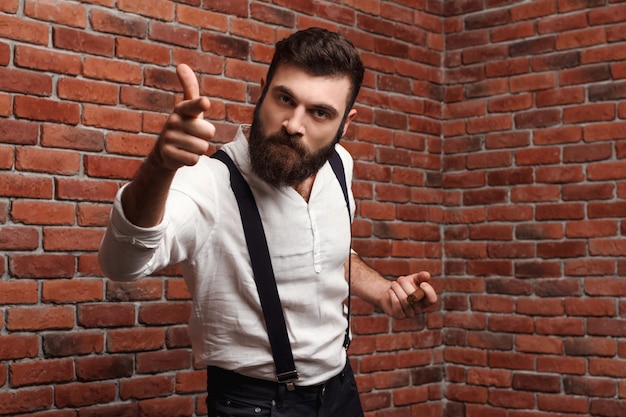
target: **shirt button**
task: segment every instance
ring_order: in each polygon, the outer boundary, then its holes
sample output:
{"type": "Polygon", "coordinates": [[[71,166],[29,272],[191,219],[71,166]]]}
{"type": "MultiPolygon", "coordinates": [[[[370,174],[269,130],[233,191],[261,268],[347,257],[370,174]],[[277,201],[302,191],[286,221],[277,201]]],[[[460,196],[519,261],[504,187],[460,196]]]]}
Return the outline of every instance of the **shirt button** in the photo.
{"type": "Polygon", "coordinates": [[[276,401],[274,400],[272,400],[271,403],[272,406],[276,406],[276,401]]]}
{"type": "Polygon", "coordinates": [[[260,407],[256,407],[254,410],[257,414],[261,412],[261,408],[260,407]]]}

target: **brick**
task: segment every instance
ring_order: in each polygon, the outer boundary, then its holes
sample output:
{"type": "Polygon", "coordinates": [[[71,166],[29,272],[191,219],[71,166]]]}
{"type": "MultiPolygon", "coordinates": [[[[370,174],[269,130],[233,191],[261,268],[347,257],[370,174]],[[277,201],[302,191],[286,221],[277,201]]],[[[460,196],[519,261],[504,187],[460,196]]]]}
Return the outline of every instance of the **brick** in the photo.
{"type": "Polygon", "coordinates": [[[162,298],[164,284],[162,279],[155,279],[148,278],[133,282],[121,282],[107,281],[107,287],[106,296],[108,301],[139,301],[158,300],[162,298]]]}
{"type": "MultiPolygon", "coordinates": [[[[156,376],[138,377],[121,381],[120,386],[120,397],[122,400],[135,399],[139,400],[165,396],[173,394],[175,385],[174,377],[170,376],[164,376],[154,375],[156,376]]],[[[204,389],[206,390],[206,372],[200,372],[204,377],[204,389]]]]}
{"type": "Polygon", "coordinates": [[[104,10],[92,9],[90,12],[89,20],[92,28],[99,32],[123,35],[138,38],[146,38],[148,31],[148,23],[145,18],[124,14],[114,14],[104,10]]]}
{"type": "Polygon", "coordinates": [[[9,268],[11,275],[19,278],[33,278],[40,279],[45,278],[69,278],[74,276],[76,265],[75,256],[68,254],[47,254],[18,254],[10,256],[9,264],[9,268]]]}
{"type": "MultiPolygon", "coordinates": [[[[582,66],[571,69],[565,70],[561,72],[561,85],[567,86],[571,85],[591,83],[596,83],[607,80],[611,78],[610,69],[609,64],[596,64],[598,65],[582,66]]],[[[604,91],[596,88],[592,96],[595,100],[599,91],[604,91]]]]}
{"type": "Polygon", "coordinates": [[[162,0],[118,0],[118,8],[123,11],[167,21],[172,21],[174,17],[175,7],[172,1],[162,0]]]}
{"type": "MultiPolygon", "coordinates": [[[[170,63],[170,53],[169,48],[156,44],[134,39],[118,38],[116,41],[116,55],[120,58],[131,59],[135,61],[150,63],[161,65],[166,65],[170,63]]],[[[132,84],[136,84],[134,77],[132,84]]],[[[123,77],[123,73],[118,76],[123,77]]],[[[120,66],[124,64],[117,64],[120,66]]],[[[116,64],[110,64],[114,66],[116,64]]]]}
{"type": "Polygon", "coordinates": [[[65,74],[76,75],[80,73],[81,69],[80,57],[76,55],[51,51],[45,49],[35,48],[28,46],[15,46],[15,64],[20,67],[65,74]]]}
{"type": "Polygon", "coordinates": [[[619,48],[619,44],[615,45],[611,45],[588,49],[581,52],[581,61],[583,64],[601,62],[605,62],[615,60],[619,60],[623,59],[626,55],[626,51],[623,50],[623,48],[619,48]]]}
{"type": "Polygon", "coordinates": [[[220,32],[226,32],[228,29],[228,24],[229,20],[227,16],[223,14],[197,8],[198,7],[192,7],[179,4],[176,9],[176,17],[178,22],[189,26],[213,30],[220,32]]]}
{"type": "Polygon", "coordinates": [[[0,16],[0,37],[17,40],[40,45],[47,45],[49,37],[49,29],[47,24],[24,19],[13,16],[8,16],[4,14],[0,16]]]}
{"type": "MultiPolygon", "coordinates": [[[[140,84],[142,81],[142,70],[140,65],[131,63],[95,57],[86,56],[83,62],[83,74],[85,77],[127,84],[140,84]]],[[[119,39],[117,47],[119,54],[119,39]]]]}
{"type": "Polygon", "coordinates": [[[447,391],[446,396],[448,400],[464,402],[471,403],[485,403],[487,399],[488,395],[488,391],[485,387],[453,385],[449,385],[447,391]]]}
{"type": "Polygon", "coordinates": [[[139,407],[137,403],[117,403],[113,405],[107,405],[87,407],[81,410],[83,417],[132,417],[140,415],[139,412],[139,407]]]}
{"type": "Polygon", "coordinates": [[[81,302],[95,301],[102,300],[103,288],[102,280],[98,279],[86,279],[57,280],[44,282],[42,286],[42,302],[62,304],[81,302]]]}
{"type": "Polygon", "coordinates": [[[44,124],[42,127],[41,144],[46,147],[62,148],[78,150],[93,151],[100,151],[104,149],[104,134],[100,131],[87,129],[64,125],[60,125],[44,124]]]}
{"type": "Polygon", "coordinates": [[[12,112],[12,98],[10,95],[6,94],[0,94],[0,115],[3,116],[8,116],[13,113],[12,112]]]}
{"type": "Polygon", "coordinates": [[[194,411],[194,400],[190,397],[169,397],[167,398],[160,398],[141,401],[139,404],[140,415],[153,416],[183,416],[192,415],[194,411]]]}
{"type": "Polygon", "coordinates": [[[17,387],[32,385],[38,385],[43,384],[68,382],[74,378],[74,374],[73,361],[69,359],[54,359],[52,360],[46,360],[26,361],[17,363],[13,363],[10,367],[10,379],[12,386],[17,387]]]}
{"type": "Polygon", "coordinates": [[[77,104],[56,101],[42,98],[18,96],[14,98],[14,111],[16,116],[37,120],[76,125],[80,121],[80,110],[77,104]]]}
{"type": "MultiPolygon", "coordinates": [[[[221,74],[223,70],[224,61],[223,57],[183,48],[174,48],[173,53],[173,61],[177,63],[187,63],[196,73],[215,74],[221,74]]],[[[224,78],[219,81],[229,81],[224,78]]],[[[179,89],[178,84],[176,89],[179,89]]]]}
{"type": "Polygon", "coordinates": [[[82,275],[99,276],[103,277],[103,274],[100,268],[97,257],[97,253],[86,253],[78,256],[78,273],[82,275]]]}
{"type": "Polygon", "coordinates": [[[144,157],[148,155],[153,148],[156,142],[155,137],[151,135],[145,135],[122,132],[111,132],[106,137],[106,149],[109,154],[115,154],[131,156],[139,156],[144,157]]]}
{"type": "Polygon", "coordinates": [[[152,303],[143,305],[140,310],[139,315],[139,322],[147,325],[164,324],[182,324],[187,323],[191,311],[191,307],[190,303],[184,302],[170,302],[166,303],[152,303]]]}
{"type": "Polygon", "coordinates": [[[605,121],[613,120],[615,117],[615,106],[611,103],[595,104],[576,106],[575,108],[567,108],[563,110],[563,123],[579,123],[605,121]]]}
{"type": "Polygon", "coordinates": [[[168,112],[175,107],[174,98],[172,94],[164,92],[141,89],[134,87],[122,86],[120,93],[120,103],[132,108],[158,112],[168,112]]]}
{"type": "Polygon", "coordinates": [[[524,353],[550,354],[555,355],[563,354],[563,346],[564,344],[562,339],[554,337],[527,335],[520,334],[515,336],[515,347],[516,351],[524,353]]]}
{"type": "Polygon", "coordinates": [[[100,243],[104,234],[102,230],[97,230],[85,228],[78,229],[72,228],[56,228],[46,227],[43,232],[43,245],[44,249],[52,251],[69,251],[76,250],[87,251],[91,250],[95,251],[99,249],[100,243]]]}
{"type": "Polygon", "coordinates": [[[189,336],[187,327],[180,326],[178,327],[168,327],[166,334],[166,344],[167,348],[171,349],[182,348],[191,348],[191,340],[189,336]]]}
{"type": "Polygon", "coordinates": [[[71,329],[74,325],[74,313],[72,308],[68,306],[62,306],[46,307],[38,306],[40,307],[16,308],[8,308],[7,313],[6,328],[12,331],[31,331],[61,329],[71,329]]]}
{"type": "Polygon", "coordinates": [[[19,334],[4,335],[0,337],[0,357],[3,361],[28,358],[35,358],[38,354],[39,346],[38,337],[34,334],[19,334]]]}
{"type": "Polygon", "coordinates": [[[192,298],[191,294],[188,289],[184,279],[171,279],[167,281],[166,286],[166,290],[165,295],[168,300],[191,300],[192,298]]]}
{"type": "MultiPolygon", "coordinates": [[[[6,68],[0,67],[0,90],[7,92],[12,92],[23,93],[33,95],[46,96],[52,94],[52,79],[50,75],[35,72],[27,70],[6,68]]],[[[1,26],[1,16],[0,18],[0,28],[1,26]]]]}
{"type": "Polygon", "coordinates": [[[110,107],[98,106],[90,104],[83,105],[82,123],[88,126],[92,126],[98,128],[109,128],[115,130],[119,130],[135,132],[139,132],[141,128],[141,116],[140,112],[110,107]]]}
{"type": "Polygon", "coordinates": [[[113,56],[115,46],[113,37],[96,35],[83,31],[61,27],[55,27],[53,31],[53,43],[56,48],[74,51],[75,52],[85,53],[102,56],[113,56]]]}
{"type": "Polygon", "coordinates": [[[80,357],[75,360],[76,372],[76,376],[79,381],[93,381],[122,378],[127,378],[133,375],[133,359],[131,355],[109,355],[107,356],[100,356],[80,357]]]}
{"type": "Polygon", "coordinates": [[[53,391],[52,387],[43,387],[39,388],[14,390],[0,393],[0,415],[12,415],[41,410],[50,409],[53,404],[53,391]]]}
{"type": "Polygon", "coordinates": [[[35,228],[27,227],[14,227],[6,226],[0,229],[0,249],[5,250],[35,250],[39,245],[39,233],[35,228]]]}
{"type": "Polygon", "coordinates": [[[55,402],[57,407],[64,408],[70,407],[83,408],[97,404],[105,404],[114,402],[116,395],[116,386],[112,383],[81,383],[79,384],[67,384],[59,386],[55,390],[55,402]]]}
{"type": "Polygon", "coordinates": [[[112,353],[129,352],[156,350],[163,348],[165,345],[165,331],[161,328],[134,328],[130,329],[121,329],[109,330],[107,334],[107,351],[112,353]]]}
{"type": "Polygon", "coordinates": [[[598,337],[571,337],[564,340],[564,353],[569,356],[575,357],[576,356],[581,356],[586,357],[590,356],[613,357],[616,352],[615,344],[609,339],[598,337]]]}
{"type": "Polygon", "coordinates": [[[78,306],[77,311],[77,317],[78,323],[82,326],[90,328],[132,326],[136,324],[135,315],[135,310],[134,306],[130,304],[86,303],[78,306]]]}
{"type": "Polygon", "coordinates": [[[606,44],[607,42],[606,30],[604,28],[596,27],[588,28],[570,31],[558,35],[556,42],[556,47],[560,50],[576,48],[581,48],[606,44]]]}
{"type": "Polygon", "coordinates": [[[588,414],[589,408],[588,401],[583,398],[576,398],[568,396],[556,394],[546,394],[538,396],[537,401],[538,407],[543,410],[549,411],[566,412],[573,413],[588,414]]]}
{"type": "Polygon", "coordinates": [[[89,201],[102,202],[112,201],[118,189],[118,185],[113,182],[105,182],[93,180],[68,179],[60,178],[56,180],[55,198],[62,200],[89,201]]]}
{"type": "Polygon", "coordinates": [[[36,282],[32,281],[9,281],[7,282],[0,282],[0,305],[7,304],[11,305],[26,304],[36,304],[38,301],[38,286],[36,282]]]}
{"type": "Polygon", "coordinates": [[[141,165],[142,161],[103,156],[88,155],[85,159],[85,172],[91,177],[95,177],[111,179],[118,179],[131,180],[141,165]]]}
{"type": "Polygon", "coordinates": [[[14,222],[31,225],[35,224],[44,225],[70,225],[74,223],[75,215],[74,206],[71,204],[42,201],[32,201],[18,200],[13,203],[11,213],[11,217],[14,222]]]}
{"type": "Polygon", "coordinates": [[[534,355],[517,353],[503,352],[494,352],[489,354],[489,368],[498,368],[520,370],[534,370],[535,357],[534,355]]]}
{"type": "Polygon", "coordinates": [[[616,274],[614,261],[604,260],[582,259],[576,259],[565,262],[565,274],[568,276],[583,276],[611,275],[616,274]]]}
{"type": "Polygon", "coordinates": [[[90,333],[82,331],[69,331],[67,332],[56,332],[43,335],[42,340],[42,348],[46,357],[60,357],[86,355],[96,353],[102,353],[104,349],[104,334],[100,333],[90,333]]]}
{"type": "Polygon", "coordinates": [[[201,42],[202,50],[233,58],[246,59],[248,58],[250,51],[250,45],[248,42],[223,35],[204,32],[201,37],[201,42]]]}
{"type": "Polygon", "coordinates": [[[280,8],[272,5],[260,4],[250,4],[250,15],[253,19],[268,23],[274,24],[286,27],[290,27],[294,26],[296,19],[296,14],[294,11],[280,8]]]}
{"type": "Polygon", "coordinates": [[[626,401],[622,400],[610,399],[592,399],[590,409],[591,414],[596,415],[608,417],[618,417],[622,414],[624,409],[626,406],[626,401]]]}
{"type": "Polygon", "coordinates": [[[85,227],[101,226],[103,227],[107,226],[110,215],[111,207],[108,205],[103,205],[87,203],[80,203],[76,214],[77,218],[77,225],[85,227]]]}
{"type": "Polygon", "coordinates": [[[561,113],[559,110],[551,109],[547,109],[543,110],[532,110],[525,112],[517,113],[514,117],[515,127],[519,129],[532,128],[544,128],[560,124],[561,120],[561,113]]]}
{"type": "Polygon", "coordinates": [[[137,360],[136,368],[138,373],[152,373],[169,371],[189,368],[191,365],[191,351],[184,349],[178,349],[176,350],[170,350],[140,353],[136,354],[137,360]]]}
{"type": "Polygon", "coordinates": [[[0,10],[13,14],[14,14],[18,11],[19,5],[19,4],[18,0],[12,0],[10,1],[6,1],[1,5],[0,6],[0,10]]]}
{"type": "Polygon", "coordinates": [[[545,261],[541,262],[527,261],[519,261],[514,264],[515,276],[519,278],[534,278],[538,277],[547,278],[561,277],[560,264],[557,262],[551,262],[545,261]]]}
{"type": "Polygon", "coordinates": [[[27,0],[24,9],[25,14],[36,19],[84,29],[86,27],[87,13],[85,7],[81,5],[77,5],[54,0],[43,1],[27,0]]]}
{"type": "Polygon", "coordinates": [[[184,47],[191,48],[196,48],[199,44],[199,34],[198,30],[160,22],[153,22],[150,26],[150,32],[149,39],[184,47]]]}
{"type": "Polygon", "coordinates": [[[118,101],[118,89],[115,85],[71,78],[63,78],[58,81],[58,95],[62,98],[74,101],[82,101],[100,104],[116,105],[118,101]]]}
{"type": "Polygon", "coordinates": [[[39,172],[63,175],[73,175],[78,174],[80,167],[80,155],[75,152],[52,150],[48,149],[28,148],[22,148],[17,150],[15,167],[20,171],[39,172]]]}

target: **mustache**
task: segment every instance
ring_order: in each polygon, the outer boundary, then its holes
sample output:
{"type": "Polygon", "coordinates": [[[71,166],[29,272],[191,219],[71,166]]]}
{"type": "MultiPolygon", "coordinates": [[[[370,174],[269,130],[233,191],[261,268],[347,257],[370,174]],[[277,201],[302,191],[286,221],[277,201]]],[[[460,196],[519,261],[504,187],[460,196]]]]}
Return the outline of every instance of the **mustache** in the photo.
{"type": "Polygon", "coordinates": [[[301,137],[300,135],[291,135],[282,129],[277,132],[270,134],[266,136],[266,140],[271,143],[279,145],[284,145],[290,147],[298,152],[299,154],[304,155],[306,154],[306,150],[300,141],[301,137]]]}

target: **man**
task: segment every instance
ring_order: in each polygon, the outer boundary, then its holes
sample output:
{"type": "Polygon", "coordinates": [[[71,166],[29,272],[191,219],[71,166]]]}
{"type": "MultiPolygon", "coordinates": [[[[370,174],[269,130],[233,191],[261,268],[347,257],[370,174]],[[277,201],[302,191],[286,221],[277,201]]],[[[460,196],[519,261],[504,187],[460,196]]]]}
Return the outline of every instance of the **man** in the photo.
{"type": "Polygon", "coordinates": [[[341,35],[314,27],[294,34],[278,43],[250,126],[241,126],[234,141],[221,148],[252,190],[266,236],[247,237],[242,224],[249,216],[239,208],[227,162],[205,156],[216,128],[202,117],[211,104],[208,98],[200,96],[197,79],[189,67],[179,64],[177,71],[185,96],[168,119],[155,147],[130,183],[119,191],[99,256],[103,272],[114,280],[134,280],[173,263],[181,263],[184,277],[193,299],[189,330],[196,361],[207,364],[209,416],[241,416],[245,415],[354,417],[363,415],[354,378],[346,357],[345,334],[348,323],[343,303],[348,296],[348,280],[352,293],[372,303],[394,318],[412,317],[438,299],[426,271],[389,281],[367,266],[356,254],[350,252],[350,227],[355,208],[350,188],[353,162],[346,150],[337,143],[357,113],[353,106],[363,78],[363,65],[353,45],[341,35]],[[266,240],[290,349],[297,372],[282,380],[267,328],[282,320],[265,318],[250,257],[259,255],[246,245],[266,240]],[[426,295],[422,303],[412,304],[406,298],[420,287],[426,295]],[[336,174],[328,161],[337,152],[345,173],[336,174]],[[345,179],[349,187],[344,197],[341,182],[345,179]]]}

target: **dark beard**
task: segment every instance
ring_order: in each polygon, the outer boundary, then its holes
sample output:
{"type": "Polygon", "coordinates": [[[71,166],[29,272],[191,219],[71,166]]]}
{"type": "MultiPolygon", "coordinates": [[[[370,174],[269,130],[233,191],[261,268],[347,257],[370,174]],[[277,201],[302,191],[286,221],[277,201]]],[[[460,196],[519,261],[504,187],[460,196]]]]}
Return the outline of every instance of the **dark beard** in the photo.
{"type": "Polygon", "coordinates": [[[267,134],[259,119],[258,111],[255,111],[254,118],[249,134],[249,153],[252,169],[260,178],[275,186],[293,186],[314,175],[328,160],[334,151],[334,147],[340,138],[343,131],[343,122],[337,132],[334,142],[312,154],[302,145],[299,135],[289,135],[282,127],[277,133],[267,134]]]}

